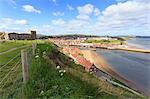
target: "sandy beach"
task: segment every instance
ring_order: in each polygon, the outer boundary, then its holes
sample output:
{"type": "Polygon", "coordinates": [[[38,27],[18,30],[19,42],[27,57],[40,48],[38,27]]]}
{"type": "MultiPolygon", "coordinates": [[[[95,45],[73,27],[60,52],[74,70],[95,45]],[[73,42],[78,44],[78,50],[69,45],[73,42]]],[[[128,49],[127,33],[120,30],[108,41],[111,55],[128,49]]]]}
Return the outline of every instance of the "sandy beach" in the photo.
{"type": "Polygon", "coordinates": [[[123,50],[128,51],[139,52],[146,53],[150,53],[150,50],[145,49],[134,46],[128,44],[124,45],[128,47],[123,47],[119,46],[114,49],[119,50],[123,50]]]}
{"type": "Polygon", "coordinates": [[[131,81],[128,80],[124,77],[118,73],[116,73],[118,72],[111,69],[111,68],[107,63],[101,56],[97,55],[97,53],[93,51],[87,50],[82,50],[82,52],[85,58],[95,64],[96,67],[112,76],[113,77],[117,79],[127,85],[131,88],[135,90],[137,90],[145,94],[147,92],[144,92],[144,90],[131,81]]]}

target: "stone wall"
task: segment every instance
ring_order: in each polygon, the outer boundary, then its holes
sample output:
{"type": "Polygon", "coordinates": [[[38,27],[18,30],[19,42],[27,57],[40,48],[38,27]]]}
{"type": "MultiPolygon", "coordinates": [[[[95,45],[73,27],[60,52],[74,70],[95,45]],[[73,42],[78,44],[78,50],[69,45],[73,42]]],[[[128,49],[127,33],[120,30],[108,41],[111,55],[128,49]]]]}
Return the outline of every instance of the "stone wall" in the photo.
{"type": "Polygon", "coordinates": [[[19,34],[14,32],[12,33],[6,33],[0,32],[0,40],[35,40],[36,38],[36,31],[30,31],[29,30],[30,34],[26,33],[23,33],[19,34]]]}

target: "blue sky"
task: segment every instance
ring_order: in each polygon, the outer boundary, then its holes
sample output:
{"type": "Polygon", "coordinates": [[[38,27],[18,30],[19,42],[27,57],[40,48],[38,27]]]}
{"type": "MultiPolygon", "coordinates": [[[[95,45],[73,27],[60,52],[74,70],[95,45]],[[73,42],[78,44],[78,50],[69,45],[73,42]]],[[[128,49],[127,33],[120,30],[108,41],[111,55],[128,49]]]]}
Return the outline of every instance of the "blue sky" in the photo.
{"type": "Polygon", "coordinates": [[[106,35],[149,35],[150,37],[150,24],[149,19],[150,21],[150,15],[147,13],[150,13],[150,1],[148,0],[0,0],[0,31],[11,32],[24,32],[30,29],[32,29],[36,30],[40,34],[52,35],[67,34],[85,34],[106,35]]]}

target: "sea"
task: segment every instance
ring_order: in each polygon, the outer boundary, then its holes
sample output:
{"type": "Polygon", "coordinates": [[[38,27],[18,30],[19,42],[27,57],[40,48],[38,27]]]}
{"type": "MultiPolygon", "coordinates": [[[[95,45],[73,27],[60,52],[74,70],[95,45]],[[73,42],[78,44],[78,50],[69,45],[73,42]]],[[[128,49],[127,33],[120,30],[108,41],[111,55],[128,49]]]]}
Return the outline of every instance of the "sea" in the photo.
{"type": "Polygon", "coordinates": [[[136,38],[132,38],[128,40],[127,41],[128,44],[131,45],[139,47],[139,48],[148,49],[150,50],[150,37],[134,37],[136,38]]]}
{"type": "MultiPolygon", "coordinates": [[[[99,55],[104,58],[109,65],[112,69],[112,70],[116,71],[121,75],[129,80],[133,82],[140,87],[144,89],[144,91],[150,94],[150,54],[145,53],[133,52],[118,50],[111,50],[101,49],[97,49],[96,52],[99,55]]],[[[137,46],[141,48],[148,49],[150,50],[150,38],[134,38],[129,40],[128,39],[127,43],[132,45],[137,46]]]]}

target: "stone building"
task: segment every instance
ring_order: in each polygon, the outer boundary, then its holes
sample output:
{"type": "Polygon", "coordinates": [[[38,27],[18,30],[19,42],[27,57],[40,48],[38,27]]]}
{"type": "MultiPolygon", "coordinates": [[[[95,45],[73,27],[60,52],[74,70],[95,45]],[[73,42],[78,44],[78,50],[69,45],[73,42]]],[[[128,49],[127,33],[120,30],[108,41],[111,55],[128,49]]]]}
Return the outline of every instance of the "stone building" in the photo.
{"type": "Polygon", "coordinates": [[[3,40],[35,40],[36,38],[36,31],[31,30],[31,31],[28,32],[30,33],[14,33],[16,32],[11,33],[7,33],[3,32],[3,34],[1,31],[0,35],[0,39],[3,40]]]}

